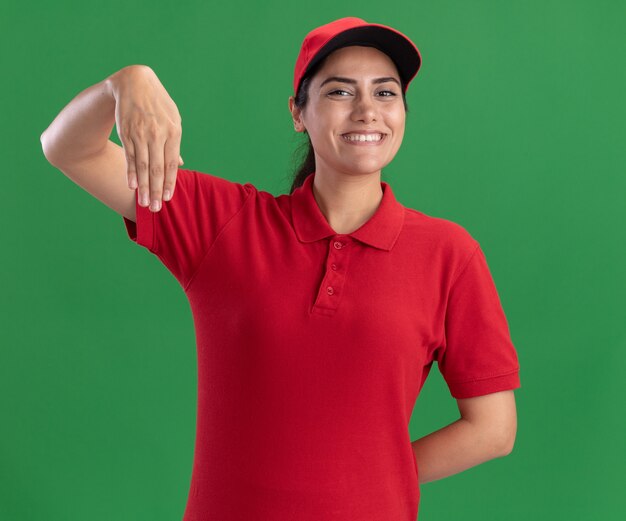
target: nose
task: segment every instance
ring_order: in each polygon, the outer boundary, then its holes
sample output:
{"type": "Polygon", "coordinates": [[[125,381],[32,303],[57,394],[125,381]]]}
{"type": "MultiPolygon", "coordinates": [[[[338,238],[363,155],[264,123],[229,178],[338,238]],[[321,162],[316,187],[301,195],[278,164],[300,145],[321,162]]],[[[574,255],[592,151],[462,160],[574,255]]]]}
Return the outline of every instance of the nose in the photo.
{"type": "Polygon", "coordinates": [[[377,120],[378,116],[376,106],[371,96],[361,94],[355,97],[353,110],[352,113],[352,121],[361,121],[365,123],[370,123],[377,120]]]}

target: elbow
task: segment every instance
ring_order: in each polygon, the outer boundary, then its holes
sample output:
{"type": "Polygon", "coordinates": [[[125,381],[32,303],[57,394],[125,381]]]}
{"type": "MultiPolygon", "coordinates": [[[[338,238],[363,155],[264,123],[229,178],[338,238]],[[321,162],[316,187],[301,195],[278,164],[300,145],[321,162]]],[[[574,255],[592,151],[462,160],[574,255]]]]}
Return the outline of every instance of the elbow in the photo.
{"type": "Polygon", "coordinates": [[[44,130],[40,137],[40,142],[44,155],[49,162],[50,160],[48,156],[48,152],[46,150],[46,141],[45,139],[46,131],[44,130]]]}
{"type": "Polygon", "coordinates": [[[46,139],[46,135],[48,132],[50,128],[50,126],[49,126],[41,133],[40,137],[40,141],[43,147],[44,143],[45,145],[46,139]]]}
{"type": "Polygon", "coordinates": [[[46,159],[51,165],[56,166],[54,158],[52,154],[51,147],[49,140],[50,139],[46,139],[46,135],[47,129],[40,135],[40,141],[43,153],[46,159]]]}
{"type": "Polygon", "coordinates": [[[499,443],[497,444],[499,448],[498,452],[498,456],[501,457],[508,456],[513,450],[515,442],[516,434],[516,430],[511,430],[511,431],[499,437],[499,443]]]}

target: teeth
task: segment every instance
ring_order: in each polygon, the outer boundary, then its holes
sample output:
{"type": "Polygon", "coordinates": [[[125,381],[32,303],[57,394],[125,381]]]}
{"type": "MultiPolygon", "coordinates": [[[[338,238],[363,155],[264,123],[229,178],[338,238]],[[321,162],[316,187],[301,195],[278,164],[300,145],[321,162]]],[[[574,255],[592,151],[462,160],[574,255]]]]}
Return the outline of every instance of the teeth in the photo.
{"type": "Polygon", "coordinates": [[[355,141],[380,141],[382,138],[382,134],[348,134],[343,136],[346,140],[355,141]]]}

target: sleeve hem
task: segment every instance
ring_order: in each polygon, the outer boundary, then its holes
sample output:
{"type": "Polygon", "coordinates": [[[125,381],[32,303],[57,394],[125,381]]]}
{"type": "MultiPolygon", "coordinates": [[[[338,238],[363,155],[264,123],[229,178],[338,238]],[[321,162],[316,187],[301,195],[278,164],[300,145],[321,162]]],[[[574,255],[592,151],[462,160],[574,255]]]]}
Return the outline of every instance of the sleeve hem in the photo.
{"type": "Polygon", "coordinates": [[[469,398],[493,393],[506,390],[513,390],[521,387],[519,368],[511,372],[502,375],[469,381],[461,382],[448,382],[448,386],[451,394],[455,399],[469,398]]]}
{"type": "Polygon", "coordinates": [[[154,254],[156,250],[156,244],[154,234],[155,229],[154,224],[154,212],[150,211],[149,207],[143,207],[138,204],[138,191],[136,188],[135,194],[136,222],[129,219],[123,216],[125,226],[129,238],[138,244],[145,247],[154,254]]]}

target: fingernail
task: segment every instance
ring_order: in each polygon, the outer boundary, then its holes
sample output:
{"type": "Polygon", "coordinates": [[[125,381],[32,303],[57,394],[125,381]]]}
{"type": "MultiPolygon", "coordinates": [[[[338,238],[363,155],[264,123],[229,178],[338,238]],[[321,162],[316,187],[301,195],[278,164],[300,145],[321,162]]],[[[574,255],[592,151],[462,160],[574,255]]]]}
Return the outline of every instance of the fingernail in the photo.
{"type": "Polygon", "coordinates": [[[160,201],[158,200],[156,200],[152,202],[151,207],[152,211],[158,211],[160,208],[160,201]]]}
{"type": "Polygon", "coordinates": [[[164,200],[170,200],[171,195],[169,190],[165,190],[163,196],[164,200]]]}
{"type": "Polygon", "coordinates": [[[149,202],[149,198],[147,194],[143,193],[141,197],[141,203],[143,207],[148,206],[149,202]]]}

